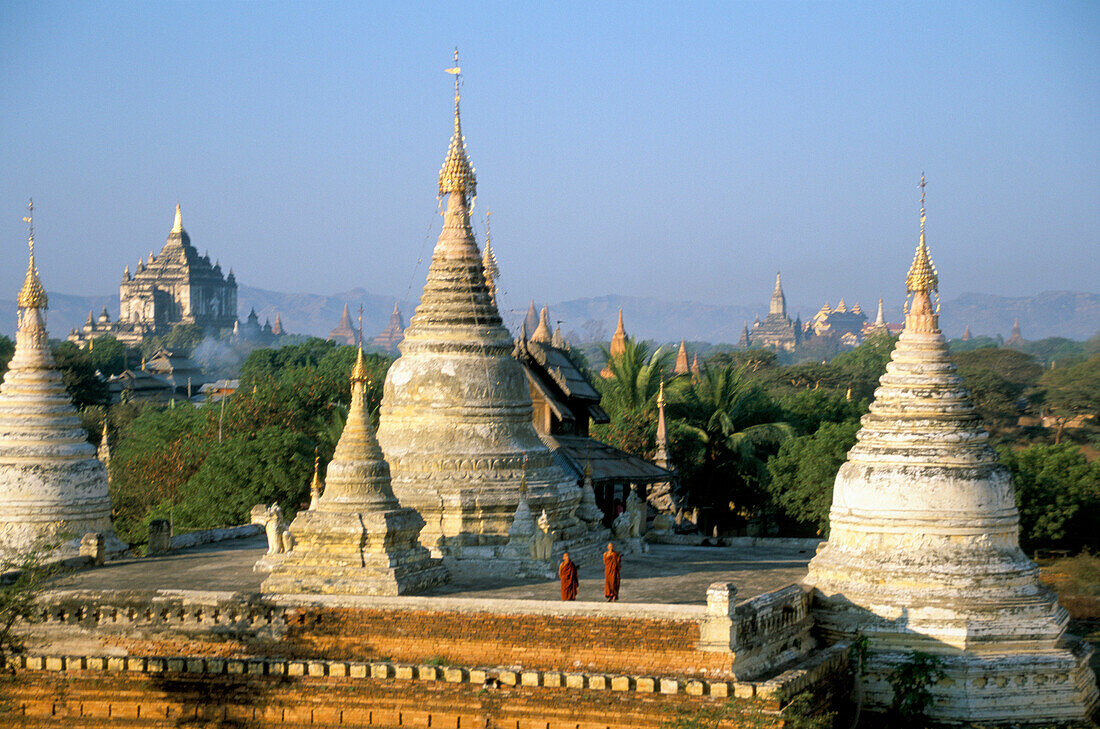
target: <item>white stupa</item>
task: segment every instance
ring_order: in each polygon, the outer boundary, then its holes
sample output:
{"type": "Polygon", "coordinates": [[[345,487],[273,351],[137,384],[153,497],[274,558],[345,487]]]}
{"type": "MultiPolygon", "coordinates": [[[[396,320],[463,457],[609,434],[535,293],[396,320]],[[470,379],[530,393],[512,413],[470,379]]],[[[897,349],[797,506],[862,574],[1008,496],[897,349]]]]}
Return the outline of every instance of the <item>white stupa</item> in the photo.
{"type": "Polygon", "coordinates": [[[811,562],[805,583],[815,588],[815,620],[827,638],[848,640],[860,634],[868,637],[870,654],[864,694],[871,707],[889,707],[894,694],[885,677],[916,650],[939,657],[947,677],[930,687],[935,698],[928,717],[943,722],[1046,724],[1083,719],[1097,703],[1096,681],[1088,664],[1089,646],[1064,633],[1069,616],[1038,578],[1038,569],[1018,547],[1018,515],[1010,472],[1000,463],[949,355],[932,299],[939,283],[925,240],[922,196],[921,237],[907,280],[908,303],[905,326],[851,452],[835,480],[828,541],[811,562]]]}
{"type": "Polygon", "coordinates": [[[33,551],[48,550],[54,558],[77,555],[80,538],[91,531],[103,534],[108,555],[126,549],[113,533],[106,469],[91,446],[50,352],[46,324],[47,295],[39,279],[34,257],[33,226],[29,238],[30,253],[26,278],[18,297],[19,317],[15,352],[0,388],[0,556],[9,561],[33,551]]]}

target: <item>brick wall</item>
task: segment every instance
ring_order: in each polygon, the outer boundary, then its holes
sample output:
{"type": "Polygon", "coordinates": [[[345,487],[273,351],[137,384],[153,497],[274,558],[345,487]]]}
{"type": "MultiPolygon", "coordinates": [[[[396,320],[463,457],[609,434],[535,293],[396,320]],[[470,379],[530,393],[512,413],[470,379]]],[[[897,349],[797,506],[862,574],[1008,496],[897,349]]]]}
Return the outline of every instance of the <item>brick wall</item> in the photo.
{"type": "Polygon", "coordinates": [[[463,665],[516,666],[545,670],[571,670],[690,676],[730,676],[732,655],[695,650],[699,635],[699,621],[687,620],[566,616],[322,608],[298,608],[286,612],[287,628],[282,648],[300,656],[341,656],[351,660],[372,660],[384,657],[403,662],[422,662],[435,659],[463,665]]]}
{"type": "MultiPolygon", "coordinates": [[[[658,729],[681,713],[715,712],[727,703],[703,697],[625,694],[532,687],[481,688],[470,684],[420,683],[393,679],[362,682],[341,678],[220,676],[196,678],[119,673],[25,671],[0,686],[8,711],[0,714],[0,726],[35,728],[60,727],[148,729],[175,726],[220,727],[395,727],[526,729],[658,729]]],[[[781,721],[767,703],[735,701],[721,724],[707,724],[725,729],[781,727],[781,721]]]]}

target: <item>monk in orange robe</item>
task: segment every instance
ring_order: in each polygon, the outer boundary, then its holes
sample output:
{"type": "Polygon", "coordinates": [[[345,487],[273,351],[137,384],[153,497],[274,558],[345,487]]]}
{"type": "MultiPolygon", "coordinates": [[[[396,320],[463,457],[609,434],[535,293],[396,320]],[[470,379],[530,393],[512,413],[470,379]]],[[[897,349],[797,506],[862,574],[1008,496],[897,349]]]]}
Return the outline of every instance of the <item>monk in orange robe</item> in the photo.
{"type": "Polygon", "coordinates": [[[607,548],[603,556],[603,560],[605,569],[605,596],[608,601],[617,601],[619,596],[621,564],[621,554],[615,551],[612,543],[608,543],[607,548]]]}
{"type": "Polygon", "coordinates": [[[579,583],[577,566],[571,560],[568,552],[564,552],[558,571],[561,585],[561,601],[572,601],[576,599],[579,583]]]}

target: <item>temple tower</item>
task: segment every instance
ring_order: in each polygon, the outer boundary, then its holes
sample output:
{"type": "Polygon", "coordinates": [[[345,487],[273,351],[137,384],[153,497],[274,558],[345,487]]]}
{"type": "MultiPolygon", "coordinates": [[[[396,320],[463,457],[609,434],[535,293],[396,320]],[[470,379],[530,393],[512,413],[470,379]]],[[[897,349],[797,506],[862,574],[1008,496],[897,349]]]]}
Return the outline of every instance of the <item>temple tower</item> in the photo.
{"type": "Polygon", "coordinates": [[[315,466],[312,508],[299,512],[289,528],[295,543],[291,551],[272,559],[272,571],[260,588],[266,593],[287,593],[371,595],[396,595],[419,591],[450,579],[446,571],[417,540],[423,521],[413,509],[401,507],[392,491],[389,469],[377,442],[366,402],[368,375],[360,346],[351,375],[352,400],[347,420],[328,470],[323,489],[315,466]]]}
{"type": "Polygon", "coordinates": [[[854,445],[835,479],[828,541],[811,562],[806,583],[814,588],[815,620],[827,639],[849,639],[861,634],[869,639],[870,654],[864,697],[872,707],[889,706],[893,693],[885,677],[916,650],[941,659],[947,678],[931,686],[934,697],[929,719],[941,721],[991,723],[1052,723],[1083,718],[1098,699],[1087,646],[1064,634],[1068,616],[1038,579],[1038,569],[1018,548],[1018,516],[1010,474],[1000,463],[948,353],[938,322],[938,278],[925,241],[922,188],[921,236],[907,280],[906,324],[854,445]]]}
{"type": "Polygon", "coordinates": [[[673,374],[678,375],[684,375],[690,373],[690,368],[687,355],[685,343],[684,339],[681,339],[674,367],[673,374]]]}
{"type": "Polygon", "coordinates": [[[56,557],[77,556],[80,538],[91,531],[103,534],[108,554],[126,550],[113,531],[106,469],[87,437],[50,352],[46,323],[47,298],[34,261],[33,202],[30,207],[29,261],[25,281],[18,295],[19,316],[15,351],[0,389],[0,559],[17,559],[20,555],[47,548],[56,557]]]}
{"type": "Polygon", "coordinates": [[[782,289],[780,272],[777,272],[775,286],[770,300],[769,309],[769,315],[787,318],[785,294],[782,289]]]}
{"type": "Polygon", "coordinates": [[[525,461],[528,487],[527,500],[534,513],[545,509],[556,537],[555,550],[581,548],[587,528],[572,515],[581,493],[557,466],[532,425],[532,406],[526,376],[512,355],[513,343],[486,286],[482,260],[469,222],[470,208],[476,193],[476,179],[462,136],[456,66],[453,137],[439,177],[439,194],[447,198],[443,228],[434,251],[422,296],[399,348],[401,353],[386,375],[378,437],[391,469],[393,489],[400,502],[417,510],[427,523],[419,540],[452,565],[481,571],[494,569],[490,560],[501,557],[519,501],[521,474],[525,461]]]}

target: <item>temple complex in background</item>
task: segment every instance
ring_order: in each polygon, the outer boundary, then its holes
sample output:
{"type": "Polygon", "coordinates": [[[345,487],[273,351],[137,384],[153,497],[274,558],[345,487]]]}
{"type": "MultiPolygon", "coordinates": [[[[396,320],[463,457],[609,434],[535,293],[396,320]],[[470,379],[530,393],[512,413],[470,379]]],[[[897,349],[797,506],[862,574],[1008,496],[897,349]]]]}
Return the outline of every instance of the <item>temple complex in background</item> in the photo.
{"type": "Polygon", "coordinates": [[[892,324],[885,321],[883,299],[880,297],[878,301],[876,317],[874,321],[864,323],[861,332],[861,340],[877,334],[884,334],[895,335],[899,334],[903,327],[903,324],[892,324]]]}
{"type": "Polygon", "coordinates": [[[400,311],[398,302],[395,302],[387,328],[372,339],[370,344],[375,347],[392,352],[398,352],[398,346],[404,337],[404,322],[400,311]]]}
{"type": "Polygon", "coordinates": [[[177,204],[172,230],[159,254],[150,253],[147,261],[140,259],[133,273],[127,265],[120,286],[120,313],[117,321],[112,323],[105,309],[94,322],[91,313],[82,330],[72,330],[67,339],[82,345],[100,336],[111,335],[129,346],[138,346],[146,336],[167,334],[176,324],[195,324],[211,331],[233,327],[237,319],[237,285],[233,271],[224,277],[219,263],[211,264],[208,254],[199,256],[182,224],[181,210],[177,204]]]}
{"type": "Polygon", "coordinates": [[[863,312],[861,306],[857,303],[848,310],[843,297],[834,309],[827,302],[813,317],[808,324],[814,335],[821,336],[829,335],[837,337],[845,344],[851,346],[858,345],[861,340],[863,327],[867,321],[867,317],[863,312]]]}
{"type": "Polygon", "coordinates": [[[802,326],[800,320],[792,321],[787,313],[786,300],[782,288],[780,274],[777,272],[774,290],[771,297],[768,314],[763,321],[757,319],[750,330],[746,327],[738,343],[740,347],[767,348],[789,351],[793,351],[802,341],[802,326]]]}
{"type": "Polygon", "coordinates": [[[358,334],[352,324],[347,303],[345,303],[343,309],[340,319],[337,325],[329,334],[326,340],[337,342],[338,344],[355,345],[358,343],[358,334]]]}

